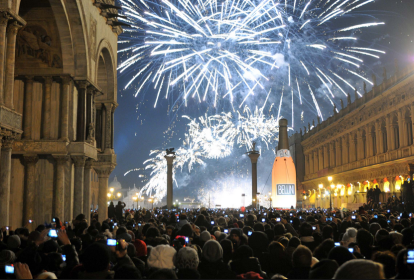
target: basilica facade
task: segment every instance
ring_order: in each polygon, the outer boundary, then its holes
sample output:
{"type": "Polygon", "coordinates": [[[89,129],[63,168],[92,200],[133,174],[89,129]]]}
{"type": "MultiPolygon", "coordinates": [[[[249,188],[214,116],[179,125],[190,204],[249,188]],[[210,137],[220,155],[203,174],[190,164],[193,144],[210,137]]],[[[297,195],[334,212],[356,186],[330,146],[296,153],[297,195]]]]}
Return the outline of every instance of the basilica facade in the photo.
{"type": "MultiPolygon", "coordinates": [[[[50,222],[52,217],[58,217],[63,221],[70,221],[80,213],[89,214],[92,207],[107,206],[108,179],[117,162],[114,150],[114,113],[117,106],[117,39],[122,30],[116,20],[117,8],[114,0],[0,0],[0,55],[0,77],[0,125],[1,129],[0,186],[0,226],[8,225],[15,228],[27,224],[28,220],[34,220],[36,224],[50,222]]],[[[106,218],[107,210],[99,214],[100,222],[106,218]]]]}
{"type": "Polygon", "coordinates": [[[393,196],[400,197],[402,183],[409,178],[413,179],[414,167],[414,140],[413,135],[414,113],[414,65],[401,70],[396,66],[393,76],[388,76],[384,68],[383,81],[380,85],[376,83],[376,77],[372,76],[373,89],[368,92],[362,92],[362,98],[357,92],[344,98],[345,102],[341,100],[341,108],[334,108],[333,116],[323,121],[318,120],[304,128],[302,135],[295,135],[296,140],[299,136],[301,158],[300,163],[303,169],[303,175],[299,182],[301,195],[297,200],[302,200],[303,207],[317,207],[328,208],[331,203],[333,207],[346,207],[353,208],[367,201],[367,189],[378,187],[381,191],[379,199],[383,203],[393,196]]]}

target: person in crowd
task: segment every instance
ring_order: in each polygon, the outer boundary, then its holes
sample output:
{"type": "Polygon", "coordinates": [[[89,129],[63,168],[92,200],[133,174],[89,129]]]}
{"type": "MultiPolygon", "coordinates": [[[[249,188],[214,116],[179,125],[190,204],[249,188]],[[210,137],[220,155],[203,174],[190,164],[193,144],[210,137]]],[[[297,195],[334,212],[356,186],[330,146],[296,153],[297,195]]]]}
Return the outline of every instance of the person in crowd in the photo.
{"type": "Polygon", "coordinates": [[[307,279],[309,278],[309,274],[312,262],[312,252],[308,247],[303,245],[299,245],[293,253],[292,258],[292,262],[293,268],[287,276],[288,279],[307,279]]]}

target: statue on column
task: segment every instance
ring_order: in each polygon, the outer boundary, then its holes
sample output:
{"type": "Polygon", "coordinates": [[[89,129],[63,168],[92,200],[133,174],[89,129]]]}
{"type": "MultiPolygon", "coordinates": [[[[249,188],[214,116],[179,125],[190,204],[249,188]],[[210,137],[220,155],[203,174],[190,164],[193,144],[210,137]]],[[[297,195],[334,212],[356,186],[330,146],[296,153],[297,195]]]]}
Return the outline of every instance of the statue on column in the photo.
{"type": "Polygon", "coordinates": [[[94,133],[95,135],[94,124],[92,123],[91,122],[88,126],[88,133],[87,142],[93,145],[95,141],[94,133]]]}
{"type": "Polygon", "coordinates": [[[372,78],[373,86],[376,86],[377,84],[376,75],[374,74],[372,74],[372,78]]]}
{"type": "Polygon", "coordinates": [[[367,94],[367,86],[364,80],[363,86],[364,90],[364,94],[367,94]]]}
{"type": "Polygon", "coordinates": [[[358,98],[358,93],[356,87],[354,92],[355,98],[356,101],[358,98]]]}
{"type": "Polygon", "coordinates": [[[317,116],[318,126],[320,123],[320,116],[317,116]]]}
{"type": "Polygon", "coordinates": [[[337,109],[336,104],[334,104],[333,111],[334,115],[337,114],[337,109]]]}
{"type": "Polygon", "coordinates": [[[342,99],[340,99],[341,109],[345,108],[344,107],[344,103],[342,99]]]}
{"type": "Polygon", "coordinates": [[[347,105],[350,105],[351,104],[351,100],[350,93],[348,93],[347,98],[347,105]]]}
{"type": "Polygon", "coordinates": [[[258,154],[259,153],[256,149],[256,143],[254,140],[252,143],[252,147],[251,151],[248,152],[248,154],[258,154]]]}
{"type": "Polygon", "coordinates": [[[310,123],[308,121],[308,129],[310,132],[310,123]]]}
{"type": "Polygon", "coordinates": [[[171,149],[166,149],[166,154],[169,155],[175,155],[174,148],[169,148],[171,149]]]}
{"type": "Polygon", "coordinates": [[[307,132],[307,129],[305,125],[304,127],[304,134],[308,133],[307,132]]]}

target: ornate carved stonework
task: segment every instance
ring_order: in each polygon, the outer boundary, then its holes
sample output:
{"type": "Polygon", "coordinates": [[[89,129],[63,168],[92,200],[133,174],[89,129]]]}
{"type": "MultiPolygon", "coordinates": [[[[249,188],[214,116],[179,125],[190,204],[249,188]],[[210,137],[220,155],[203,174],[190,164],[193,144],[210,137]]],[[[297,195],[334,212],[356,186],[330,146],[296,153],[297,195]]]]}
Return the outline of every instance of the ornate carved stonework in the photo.
{"type": "Polygon", "coordinates": [[[20,133],[22,133],[22,115],[14,111],[2,106],[0,106],[0,126],[11,130],[20,133]]]}
{"type": "Polygon", "coordinates": [[[89,47],[92,59],[95,61],[96,61],[96,35],[97,21],[93,18],[91,18],[90,27],[90,43],[89,47]]]}
{"type": "Polygon", "coordinates": [[[85,163],[87,158],[84,156],[71,156],[72,159],[75,165],[75,167],[85,167],[85,163]]]}

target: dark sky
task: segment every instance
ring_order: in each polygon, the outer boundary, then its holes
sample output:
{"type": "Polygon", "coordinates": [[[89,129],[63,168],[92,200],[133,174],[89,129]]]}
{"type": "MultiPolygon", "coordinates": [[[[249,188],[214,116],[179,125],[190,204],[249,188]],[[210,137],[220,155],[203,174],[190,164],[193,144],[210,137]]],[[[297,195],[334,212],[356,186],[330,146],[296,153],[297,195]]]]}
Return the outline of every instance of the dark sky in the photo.
{"type": "MultiPolygon", "coordinates": [[[[147,93],[144,98],[139,100],[133,97],[134,90],[122,90],[129,76],[119,76],[118,81],[118,101],[119,105],[115,113],[115,149],[118,164],[111,176],[110,182],[116,174],[125,189],[136,184],[138,188],[143,186],[142,179],[138,175],[150,175],[144,172],[132,172],[124,177],[124,173],[131,169],[144,167],[143,162],[148,159],[150,150],[155,149],[164,149],[169,146],[178,148],[181,144],[186,122],[180,119],[182,114],[187,114],[194,118],[208,111],[213,114],[215,112],[203,105],[186,109],[182,108],[178,115],[170,111],[170,101],[162,99],[156,109],[153,108],[154,96],[147,93]]],[[[394,70],[394,60],[398,59],[401,68],[414,61],[414,0],[378,0],[353,14],[358,18],[362,16],[366,18],[375,17],[380,21],[384,21],[386,25],[370,29],[368,33],[364,33],[362,40],[370,41],[373,46],[384,50],[388,53],[378,61],[366,66],[367,77],[371,77],[371,73],[377,73],[378,82],[381,82],[382,68],[387,66],[388,74],[392,74],[394,70]]],[[[206,167],[196,169],[192,172],[179,175],[179,182],[187,186],[176,191],[174,199],[180,199],[184,196],[195,196],[195,191],[199,185],[206,184],[206,180],[212,180],[217,182],[229,176],[249,180],[250,161],[243,154],[244,150],[236,151],[225,161],[209,161],[206,167]],[[227,170],[218,169],[210,166],[219,166],[224,163],[235,167],[227,170]]],[[[270,187],[268,178],[274,156],[272,150],[267,150],[259,163],[259,188],[267,192],[270,187]]],[[[332,106],[322,106],[321,109],[325,118],[329,117],[332,113],[332,106]]],[[[300,128],[307,124],[308,120],[300,123],[300,128]]],[[[315,114],[309,118],[317,119],[315,114]]],[[[295,122],[301,119],[295,116],[295,122]]]]}

